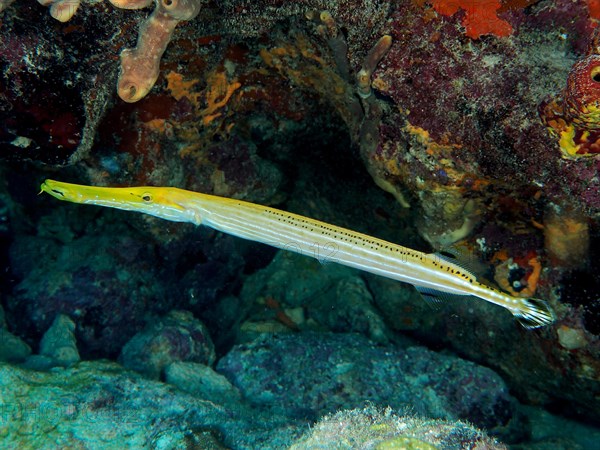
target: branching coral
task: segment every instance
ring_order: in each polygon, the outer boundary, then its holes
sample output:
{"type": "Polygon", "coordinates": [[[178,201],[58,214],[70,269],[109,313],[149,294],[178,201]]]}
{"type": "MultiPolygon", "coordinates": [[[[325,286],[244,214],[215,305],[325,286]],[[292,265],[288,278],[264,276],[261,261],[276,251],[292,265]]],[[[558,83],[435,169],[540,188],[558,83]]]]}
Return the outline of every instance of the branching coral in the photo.
{"type": "MultiPolygon", "coordinates": [[[[179,22],[194,19],[200,10],[201,0],[160,0],[151,16],[141,25],[136,48],[123,50],[121,54],[121,70],[118,82],[118,94],[125,102],[135,102],[146,96],[158,78],[160,61],[175,28],[179,22]]],[[[132,8],[140,6],[145,6],[145,2],[133,2],[129,0],[120,3],[132,8]]]]}

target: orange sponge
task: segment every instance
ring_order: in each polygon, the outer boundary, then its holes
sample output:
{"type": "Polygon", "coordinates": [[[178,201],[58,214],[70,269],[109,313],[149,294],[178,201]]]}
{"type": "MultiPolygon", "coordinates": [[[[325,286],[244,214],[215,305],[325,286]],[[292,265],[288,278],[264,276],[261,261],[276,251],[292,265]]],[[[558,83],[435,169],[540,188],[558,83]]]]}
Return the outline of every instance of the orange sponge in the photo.
{"type": "Polygon", "coordinates": [[[600,20],[600,0],[587,0],[589,14],[591,18],[595,19],[600,20]]]}
{"type": "Polygon", "coordinates": [[[432,5],[437,12],[445,16],[450,16],[462,9],[465,13],[462,24],[466,29],[466,35],[474,39],[478,39],[482,35],[495,35],[501,37],[509,36],[513,31],[512,25],[497,16],[497,12],[502,5],[501,0],[431,0],[432,5]]]}

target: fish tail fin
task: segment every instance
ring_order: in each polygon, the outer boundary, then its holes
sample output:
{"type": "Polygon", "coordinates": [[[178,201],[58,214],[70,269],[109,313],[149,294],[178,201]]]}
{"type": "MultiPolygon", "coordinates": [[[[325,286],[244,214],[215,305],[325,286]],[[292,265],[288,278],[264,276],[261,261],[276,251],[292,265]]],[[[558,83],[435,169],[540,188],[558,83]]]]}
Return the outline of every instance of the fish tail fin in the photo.
{"type": "Polygon", "coordinates": [[[535,298],[526,298],[521,299],[521,303],[518,311],[513,311],[513,314],[521,325],[528,329],[535,329],[552,323],[555,319],[555,314],[547,303],[543,300],[535,298]]]}

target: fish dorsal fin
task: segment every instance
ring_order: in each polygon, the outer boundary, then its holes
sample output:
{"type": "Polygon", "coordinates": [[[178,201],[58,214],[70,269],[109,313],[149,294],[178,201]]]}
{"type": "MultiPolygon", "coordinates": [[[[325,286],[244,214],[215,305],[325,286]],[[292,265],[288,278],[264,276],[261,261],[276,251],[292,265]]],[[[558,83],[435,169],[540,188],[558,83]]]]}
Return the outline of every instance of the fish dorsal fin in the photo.
{"type": "Polygon", "coordinates": [[[476,274],[483,272],[483,267],[478,257],[474,253],[474,252],[465,246],[454,245],[452,246],[446,247],[436,252],[431,254],[434,257],[456,266],[460,268],[469,275],[473,276],[474,278],[478,278],[476,274]]]}

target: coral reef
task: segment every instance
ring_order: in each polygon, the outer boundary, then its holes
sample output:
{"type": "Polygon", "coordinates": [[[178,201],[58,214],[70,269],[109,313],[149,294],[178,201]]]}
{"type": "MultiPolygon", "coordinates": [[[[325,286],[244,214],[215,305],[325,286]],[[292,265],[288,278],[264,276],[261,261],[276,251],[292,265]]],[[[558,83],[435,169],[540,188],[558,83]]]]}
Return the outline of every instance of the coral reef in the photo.
{"type": "MultiPolygon", "coordinates": [[[[544,93],[552,92],[552,85],[538,82],[536,72],[549,61],[538,56],[547,42],[532,42],[526,29],[546,19],[554,7],[557,11],[565,5],[550,6],[537,3],[526,16],[521,10],[509,12],[522,18],[519,29],[511,39],[494,38],[494,46],[467,43],[450,23],[422,15],[422,9],[408,7],[392,15],[391,33],[395,43],[386,57],[387,64],[377,74],[379,92],[394,99],[401,113],[388,112],[383,118],[378,145],[366,154],[370,170],[393,185],[403,184],[416,196],[429,217],[422,229],[434,246],[444,245],[436,235],[456,231],[457,237],[465,237],[483,216],[473,220],[483,210],[480,204],[489,202],[489,190],[494,189],[490,196],[496,199],[499,184],[509,189],[516,184],[523,185],[540,180],[549,196],[562,196],[571,186],[569,181],[558,186],[558,180],[572,180],[566,169],[556,165],[556,155],[549,154],[548,149],[557,147],[545,133],[534,113],[544,93]],[[436,199],[452,196],[455,211],[460,211],[469,200],[475,202],[475,215],[448,215],[444,210],[448,203],[436,199]],[[524,70],[523,62],[529,53],[539,66],[524,70]],[[398,123],[405,124],[404,132],[399,130],[398,123]],[[521,49],[515,58],[514,45],[521,49]],[[439,115],[435,111],[447,111],[439,115]],[[438,232],[430,229],[440,227],[438,232]]],[[[581,35],[586,25],[578,20],[566,24],[573,36],[581,35]]],[[[555,71],[555,82],[563,82],[555,71]]]]}
{"type": "MultiPolygon", "coordinates": [[[[396,376],[379,380],[384,393],[398,388],[399,368],[430,384],[417,386],[419,392],[434,393],[447,417],[473,417],[483,426],[504,426],[491,419],[517,416],[505,387],[523,403],[541,405],[597,423],[600,419],[600,327],[598,231],[600,188],[598,149],[598,37],[592,33],[600,16],[597,0],[423,1],[320,0],[188,2],[133,0],[82,3],[75,14],[60,1],[49,4],[59,22],[38,5],[0,0],[0,150],[2,180],[0,203],[1,300],[7,312],[0,357],[41,369],[57,366],[51,347],[31,356],[57,317],[70,316],[75,328],[62,318],[59,334],[73,358],[62,358],[65,373],[77,386],[68,395],[84,395],[92,390],[77,373],[94,374],[110,394],[79,403],[101,415],[113,407],[146,418],[140,397],[124,406],[119,391],[126,383],[172,406],[171,398],[156,384],[114,366],[75,361],[74,348],[83,358],[116,357],[150,317],[164,317],[172,309],[187,310],[207,327],[200,333],[215,342],[217,356],[232,352],[221,364],[237,359],[249,371],[235,375],[242,381],[255,371],[247,362],[264,350],[261,371],[286,408],[301,393],[274,389],[293,377],[284,368],[276,375],[278,360],[301,372],[329,373],[330,379],[311,379],[311,393],[326,392],[326,397],[306,397],[309,409],[292,412],[313,417],[346,405],[340,394],[348,392],[356,402],[377,393],[331,382],[337,374],[318,350],[349,357],[339,369],[377,383],[351,364],[377,355],[371,376],[386,366],[396,376]],[[269,204],[427,251],[459,244],[468,255],[471,270],[517,296],[535,295],[550,301],[557,312],[557,325],[531,334],[480,302],[460,300],[432,311],[414,291],[393,282],[279,253],[209,231],[112,213],[71,209],[34,197],[40,179],[52,178],[102,185],[169,185],[269,204]],[[483,385],[445,390],[433,361],[449,369],[444,380],[463,381],[464,368],[471,368],[483,385]],[[430,351],[406,350],[412,338],[490,367],[495,373],[430,351]],[[335,345],[305,332],[358,332],[381,346],[343,334],[335,345]],[[411,372],[402,359],[393,366],[383,353],[389,349],[394,355],[422,361],[422,373],[411,372]],[[197,20],[185,22],[171,10],[183,7],[197,20]],[[278,334],[260,350],[252,339],[278,334]],[[119,54],[123,65],[119,82],[119,54]]],[[[141,344],[136,354],[142,370],[214,403],[223,396],[226,413],[207,422],[197,419],[208,403],[178,402],[140,436],[152,443],[183,432],[190,443],[203,439],[196,430],[236,422],[238,431],[203,435],[216,446],[262,448],[276,434],[288,446],[295,431],[239,419],[247,407],[236,388],[205,364],[181,361],[190,327],[173,325],[173,340],[154,329],[160,352],[141,344]]],[[[5,366],[10,381],[36,376],[53,386],[57,378],[5,366]]],[[[433,399],[404,398],[431,413],[433,399]]],[[[48,427],[48,434],[74,423],[64,420],[48,427]]],[[[398,435],[387,446],[416,444],[398,435]]],[[[525,439],[522,430],[506,432],[511,440],[525,439]]]]}
{"type": "Polygon", "coordinates": [[[105,114],[114,92],[115,63],[107,56],[126,43],[127,37],[121,34],[121,30],[131,26],[134,18],[119,18],[117,10],[102,2],[87,4],[83,14],[77,14],[76,25],[57,26],[54,20],[46,17],[41,8],[32,7],[22,2],[18,2],[2,13],[0,31],[0,68],[3,75],[0,79],[0,157],[5,160],[20,161],[37,161],[55,165],[60,165],[79,160],[86,156],[93,145],[98,126],[105,114]]]}
{"type": "MultiPolygon", "coordinates": [[[[77,229],[55,233],[48,228],[46,236],[35,239],[17,239],[11,249],[14,273],[21,280],[7,306],[7,314],[13,324],[37,337],[46,331],[59,313],[67,314],[75,321],[77,337],[82,355],[116,356],[124,343],[143,327],[143,314],[154,301],[159,308],[165,287],[153,282],[151,272],[145,261],[152,250],[127,236],[115,241],[106,234],[106,239],[97,239],[92,236],[76,238],[77,229]],[[114,260],[93,257],[99,252],[113,253],[114,260]],[[44,248],[44,258],[37,254],[37,248],[44,248]],[[49,274],[46,265],[53,265],[56,270],[49,274]]],[[[122,235],[117,226],[114,232],[122,235]]]]}
{"type": "MultiPolygon", "coordinates": [[[[202,315],[208,314],[206,306],[214,304],[219,297],[236,288],[233,276],[244,265],[237,249],[231,245],[231,240],[207,236],[194,238],[196,245],[189,245],[184,237],[166,246],[162,251],[181,261],[191,261],[185,276],[175,275],[183,262],[171,267],[162,267],[155,243],[147,238],[152,235],[153,225],[149,222],[144,230],[144,224],[138,221],[139,232],[131,234],[130,225],[115,220],[108,224],[101,218],[96,223],[98,236],[78,237],[82,230],[77,224],[71,229],[61,228],[66,218],[60,210],[46,219],[47,229],[35,238],[16,239],[11,248],[13,274],[20,279],[14,294],[7,303],[7,313],[13,325],[38,337],[48,329],[58,313],[68,314],[76,324],[75,331],[83,357],[116,357],[124,344],[143,328],[147,315],[162,315],[187,299],[186,307],[202,315]],[[48,274],[47,265],[53,265],[55,270],[48,274]],[[45,250],[43,256],[38,255],[36,248],[45,250]],[[179,281],[177,285],[169,284],[170,279],[179,281]]],[[[155,229],[160,236],[166,236],[163,229],[155,229]]],[[[89,222],[94,223],[92,210],[89,222]]],[[[173,234],[165,238],[176,239],[173,234]]]]}
{"type": "MultiPolygon", "coordinates": [[[[158,0],[152,14],[140,24],[137,45],[134,49],[126,49],[121,52],[121,66],[117,92],[122,99],[127,102],[136,102],[145,96],[153,86],[158,76],[160,61],[176,27],[179,22],[192,20],[198,15],[203,0],[158,0]]],[[[50,15],[60,22],[68,22],[76,13],[80,5],[80,0],[38,0],[41,5],[50,6],[50,15]]],[[[115,7],[125,9],[142,9],[148,7],[153,0],[115,0],[111,2],[115,7]]],[[[0,4],[0,12],[12,2],[4,0],[0,4]]]]}

